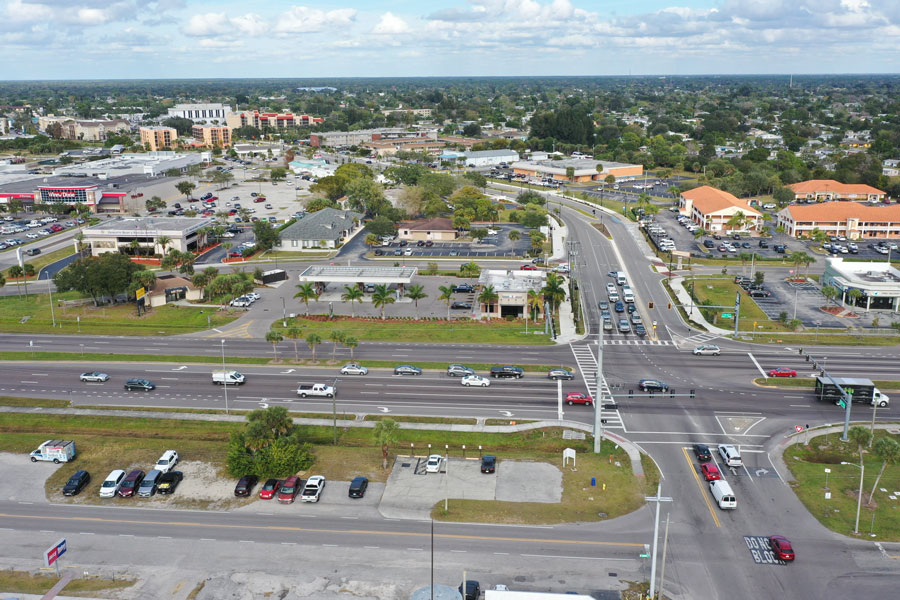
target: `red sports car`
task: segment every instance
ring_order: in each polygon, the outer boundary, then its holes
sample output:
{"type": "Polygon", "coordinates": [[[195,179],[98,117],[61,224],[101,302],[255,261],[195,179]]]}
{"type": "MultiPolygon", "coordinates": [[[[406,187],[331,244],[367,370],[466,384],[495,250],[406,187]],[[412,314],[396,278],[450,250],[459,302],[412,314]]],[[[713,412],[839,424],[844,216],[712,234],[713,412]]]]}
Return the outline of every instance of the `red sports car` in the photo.
{"type": "Polygon", "coordinates": [[[773,369],[768,372],[768,377],[796,377],[797,375],[796,370],[784,367],[780,367],[782,368],[773,369]]]}
{"type": "Polygon", "coordinates": [[[566,397],[566,401],[568,405],[579,404],[583,404],[589,406],[591,406],[593,402],[591,397],[583,393],[568,393],[566,397]]]}
{"type": "Polygon", "coordinates": [[[281,480],[274,478],[269,478],[265,483],[260,490],[259,495],[260,499],[272,499],[277,492],[281,484],[281,480]]]}
{"type": "Polygon", "coordinates": [[[533,270],[537,270],[536,266],[529,264],[525,264],[527,265],[522,265],[519,270],[525,270],[529,271],[533,270]]]}
{"type": "Polygon", "coordinates": [[[777,535],[769,536],[769,542],[773,552],[779,559],[786,561],[793,561],[795,558],[795,553],[789,540],[782,536],[777,535]]]}
{"type": "Polygon", "coordinates": [[[721,478],[721,474],[716,465],[710,462],[701,464],[701,471],[707,481],[720,480],[721,478]]]}

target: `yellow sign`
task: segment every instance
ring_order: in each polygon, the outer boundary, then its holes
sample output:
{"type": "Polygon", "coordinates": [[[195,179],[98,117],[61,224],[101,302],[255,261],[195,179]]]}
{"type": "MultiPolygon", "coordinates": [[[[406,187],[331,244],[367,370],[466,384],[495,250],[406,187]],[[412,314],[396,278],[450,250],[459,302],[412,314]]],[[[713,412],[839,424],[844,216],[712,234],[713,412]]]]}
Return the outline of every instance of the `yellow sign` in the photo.
{"type": "Polygon", "coordinates": [[[146,291],[144,287],[142,287],[137,290],[136,291],[135,296],[136,294],[136,300],[139,300],[146,295],[146,291]]]}

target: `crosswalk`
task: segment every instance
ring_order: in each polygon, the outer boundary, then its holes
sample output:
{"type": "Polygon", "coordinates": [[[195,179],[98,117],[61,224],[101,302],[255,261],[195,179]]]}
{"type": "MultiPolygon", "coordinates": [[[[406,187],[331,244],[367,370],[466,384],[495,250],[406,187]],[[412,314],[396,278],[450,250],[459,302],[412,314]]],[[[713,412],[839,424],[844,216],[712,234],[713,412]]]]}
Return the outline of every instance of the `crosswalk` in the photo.
{"type": "MultiPolygon", "coordinates": [[[[585,384],[595,398],[596,395],[597,362],[591,346],[586,344],[570,345],[580,373],[584,379],[585,384]]],[[[605,427],[627,431],[620,413],[618,409],[609,409],[604,406],[602,416],[606,421],[605,427]]],[[[604,376],[601,380],[601,398],[611,398],[612,394],[604,376]]]]}
{"type": "Polygon", "coordinates": [[[684,336],[673,331],[667,327],[669,333],[676,341],[670,343],[673,345],[696,346],[710,342],[721,336],[707,332],[699,333],[689,336],[684,336]]]}
{"type": "Polygon", "coordinates": [[[642,345],[647,346],[672,346],[676,344],[670,340],[658,340],[636,339],[616,339],[604,338],[603,343],[605,345],[633,345],[638,346],[642,345]]]}

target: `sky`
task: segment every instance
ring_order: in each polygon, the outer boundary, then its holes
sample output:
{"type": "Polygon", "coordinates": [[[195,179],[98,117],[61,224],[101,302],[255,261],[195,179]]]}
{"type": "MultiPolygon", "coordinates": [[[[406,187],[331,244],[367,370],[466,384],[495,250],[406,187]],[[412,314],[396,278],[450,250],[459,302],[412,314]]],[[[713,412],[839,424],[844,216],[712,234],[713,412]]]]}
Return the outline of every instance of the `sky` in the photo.
{"type": "Polygon", "coordinates": [[[257,77],[362,77],[733,74],[896,73],[900,68],[900,0],[340,0],[324,2],[201,0],[0,0],[0,79],[109,79],[257,77]]]}

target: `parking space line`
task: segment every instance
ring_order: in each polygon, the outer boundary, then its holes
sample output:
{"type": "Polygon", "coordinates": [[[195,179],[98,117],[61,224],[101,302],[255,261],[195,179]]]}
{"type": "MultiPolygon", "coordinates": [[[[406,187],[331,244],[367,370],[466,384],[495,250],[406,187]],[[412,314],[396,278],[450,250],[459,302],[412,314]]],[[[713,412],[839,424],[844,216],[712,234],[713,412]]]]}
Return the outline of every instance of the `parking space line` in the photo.
{"type": "Polygon", "coordinates": [[[682,447],[684,457],[697,484],[699,490],[709,510],[715,524],[718,529],[722,526],[709,500],[709,496],[703,488],[702,483],[693,463],[689,457],[687,448],[682,447]]]}

